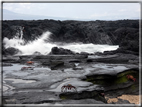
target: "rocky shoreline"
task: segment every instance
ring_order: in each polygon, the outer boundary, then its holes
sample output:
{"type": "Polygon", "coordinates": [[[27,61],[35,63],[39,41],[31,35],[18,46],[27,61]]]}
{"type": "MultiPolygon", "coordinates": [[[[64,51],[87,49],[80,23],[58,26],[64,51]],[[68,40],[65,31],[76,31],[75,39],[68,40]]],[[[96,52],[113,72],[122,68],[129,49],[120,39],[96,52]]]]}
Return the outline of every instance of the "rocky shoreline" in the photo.
{"type": "Polygon", "coordinates": [[[3,70],[2,68],[3,78],[3,104],[36,104],[51,105],[78,104],[105,104],[103,105],[112,104],[129,104],[135,106],[140,102],[140,98],[138,101],[139,91],[139,87],[141,82],[139,77],[140,72],[139,63],[139,25],[138,20],[129,20],[107,21],[91,21],[87,22],[83,21],[63,21],[47,20],[29,21],[17,20],[15,21],[3,21],[2,26],[2,40],[6,37],[10,39],[14,38],[15,34],[19,31],[24,27],[23,36],[25,43],[28,43],[29,41],[33,41],[39,37],[36,35],[41,35],[43,32],[48,31],[52,32],[52,34],[47,42],[64,42],[68,43],[77,42],[99,44],[104,44],[119,45],[119,49],[112,51],[106,51],[102,53],[99,52],[92,54],[86,52],[76,53],[71,51],[71,50],[55,47],[52,48],[50,53],[46,55],[41,55],[40,52],[35,52],[31,55],[15,55],[20,51],[12,47],[6,48],[4,42],[2,52],[3,56],[2,61],[3,70]],[[131,99],[135,96],[135,100],[131,99]]]}
{"type": "MultiPolygon", "coordinates": [[[[118,49],[112,53],[118,53],[118,52],[135,54],[139,55],[139,20],[127,20],[107,21],[103,21],[99,20],[93,21],[73,21],[67,20],[67,21],[47,20],[32,20],[28,21],[22,20],[17,20],[9,21],[7,20],[2,22],[2,40],[3,42],[4,38],[12,39],[16,37],[16,38],[20,38],[23,40],[24,40],[25,44],[33,41],[40,37],[43,33],[48,31],[52,33],[49,38],[45,42],[49,43],[54,43],[58,42],[63,43],[80,43],[80,42],[85,44],[89,43],[96,44],[98,44],[119,45],[119,49],[118,49]],[[22,34],[22,38],[21,38],[21,33],[20,33],[23,28],[22,34]]],[[[5,43],[2,44],[3,48],[2,53],[4,55],[12,55],[16,54],[20,51],[19,50],[12,47],[5,48],[5,43]]],[[[106,55],[109,52],[105,52],[106,55]]],[[[110,54],[113,52],[109,53],[110,54]]]]}
{"type": "Polygon", "coordinates": [[[17,64],[22,67],[23,66],[30,66],[34,67],[34,70],[27,70],[21,71],[20,68],[16,70],[12,70],[10,74],[6,69],[3,69],[4,79],[4,86],[9,87],[9,85],[15,88],[13,89],[5,90],[3,98],[4,98],[6,104],[60,104],[80,104],[84,100],[85,100],[84,104],[137,104],[138,101],[134,102],[126,98],[123,98],[125,94],[130,96],[135,95],[139,96],[139,68],[138,66],[139,62],[139,58],[137,55],[127,54],[115,54],[113,55],[30,55],[24,56],[6,57],[3,60],[3,68],[8,66],[12,68],[11,63],[14,67],[16,63],[17,64]],[[61,87],[64,84],[71,84],[77,88],[77,92],[61,92],[61,87]],[[21,79],[27,81],[32,80],[37,81],[32,83],[22,83],[22,84],[11,82],[17,79],[21,79]],[[35,63],[32,65],[26,65],[26,61],[30,60],[35,63]],[[127,77],[127,75],[131,75],[137,80],[135,81],[127,77]],[[37,99],[33,94],[34,95],[38,95],[37,99]],[[11,80],[7,79],[11,78],[11,80]]]}

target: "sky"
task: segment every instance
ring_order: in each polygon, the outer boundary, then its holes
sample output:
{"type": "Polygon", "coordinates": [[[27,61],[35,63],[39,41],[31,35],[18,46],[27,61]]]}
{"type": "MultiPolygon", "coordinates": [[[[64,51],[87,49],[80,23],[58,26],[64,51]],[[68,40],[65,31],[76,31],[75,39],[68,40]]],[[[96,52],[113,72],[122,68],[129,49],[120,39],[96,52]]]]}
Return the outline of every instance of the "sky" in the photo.
{"type": "MultiPolygon", "coordinates": [[[[46,16],[69,19],[84,20],[108,20],[127,19],[140,19],[141,6],[140,3],[29,3],[24,3],[21,2],[17,3],[3,3],[3,9],[5,9],[15,13],[27,15],[46,16]]],[[[3,14],[5,14],[4,12],[3,14]]],[[[10,17],[9,15],[8,17],[10,17]]],[[[15,16],[16,18],[16,15],[15,16]]]]}

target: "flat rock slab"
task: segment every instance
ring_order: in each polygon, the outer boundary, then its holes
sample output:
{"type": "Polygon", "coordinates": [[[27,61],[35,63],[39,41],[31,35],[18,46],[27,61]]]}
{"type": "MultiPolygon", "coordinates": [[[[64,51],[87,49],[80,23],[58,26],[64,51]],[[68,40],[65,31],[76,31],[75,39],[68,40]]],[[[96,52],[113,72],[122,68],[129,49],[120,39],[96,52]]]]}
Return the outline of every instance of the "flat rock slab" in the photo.
{"type": "Polygon", "coordinates": [[[56,102],[62,100],[57,96],[59,95],[52,92],[45,91],[39,92],[33,90],[32,92],[27,92],[29,91],[25,92],[21,92],[15,93],[11,96],[9,97],[4,96],[6,97],[4,97],[7,103],[11,103],[10,102],[13,101],[12,103],[19,104],[34,104],[47,103],[51,103],[56,102]]]}
{"type": "Polygon", "coordinates": [[[73,59],[72,58],[78,59],[85,58],[89,57],[86,55],[23,55],[19,56],[21,59],[27,58],[40,59],[58,59],[56,60],[61,59],[67,59],[65,58],[71,59],[69,58],[73,59]]]}
{"type": "Polygon", "coordinates": [[[96,62],[105,63],[109,63],[116,64],[114,63],[119,64],[123,63],[121,64],[126,63],[134,63],[138,64],[139,62],[139,56],[130,54],[116,53],[118,54],[110,55],[102,55],[100,56],[96,55],[98,56],[93,56],[93,55],[88,57],[87,60],[87,62],[96,62]]]}
{"type": "MultiPolygon", "coordinates": [[[[59,103],[62,104],[75,104],[73,105],[79,104],[83,106],[85,106],[81,104],[87,104],[88,104],[89,107],[89,104],[94,104],[94,105],[97,104],[106,104],[104,102],[95,100],[96,99],[82,99],[80,100],[63,100],[59,103]]],[[[57,102],[56,104],[58,104],[57,102]]],[[[86,105],[86,106],[87,106],[87,105],[86,105]]]]}
{"type": "Polygon", "coordinates": [[[93,90],[95,91],[84,91],[77,93],[78,92],[71,93],[67,92],[65,93],[61,93],[59,96],[60,98],[64,100],[71,99],[77,100],[89,98],[94,99],[98,101],[102,101],[102,102],[106,103],[106,99],[102,96],[101,97],[101,93],[103,93],[103,90],[98,90],[100,91],[93,90]]]}

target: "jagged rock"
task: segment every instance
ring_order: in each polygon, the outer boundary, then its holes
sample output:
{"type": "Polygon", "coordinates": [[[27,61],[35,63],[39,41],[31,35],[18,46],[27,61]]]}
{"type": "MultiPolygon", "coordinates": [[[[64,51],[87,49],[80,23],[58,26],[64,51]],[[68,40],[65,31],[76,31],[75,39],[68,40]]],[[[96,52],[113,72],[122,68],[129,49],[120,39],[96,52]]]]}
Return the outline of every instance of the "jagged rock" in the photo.
{"type": "Polygon", "coordinates": [[[24,27],[23,35],[23,39],[26,41],[32,41],[39,37],[39,35],[40,35],[44,32],[49,31],[53,33],[55,35],[59,33],[61,27],[60,22],[60,21],[51,20],[45,19],[47,20],[36,20],[38,21],[30,20],[29,21],[23,20],[17,20],[7,21],[3,21],[3,26],[2,24],[3,29],[4,29],[2,33],[3,33],[3,38],[6,37],[10,39],[14,37],[17,31],[17,29],[18,31],[20,27],[24,27]]]}
{"type": "Polygon", "coordinates": [[[116,36],[117,37],[117,41],[115,41],[119,43],[119,47],[121,50],[122,48],[124,52],[128,50],[131,51],[137,52],[138,55],[139,51],[139,32],[138,34],[139,30],[135,28],[125,27],[121,27],[123,28],[118,28],[118,29],[114,31],[114,33],[116,36]]]}
{"type": "Polygon", "coordinates": [[[2,40],[6,37],[9,39],[13,38],[18,30],[22,27],[24,27],[23,36],[23,40],[24,38],[25,42],[32,41],[36,39],[44,32],[49,31],[53,33],[50,36],[49,41],[54,42],[72,43],[75,42],[89,43],[98,44],[104,44],[119,45],[121,49],[123,49],[122,53],[123,52],[126,52],[124,51],[129,50],[137,53],[138,55],[139,47],[139,20],[127,20],[107,21],[99,21],[101,20],[93,21],[73,21],[69,20],[65,21],[47,20],[41,20],[33,21],[35,20],[27,21],[23,20],[3,21],[2,26],[2,40]]]}
{"type": "Polygon", "coordinates": [[[74,52],[70,51],[70,50],[56,47],[53,47],[51,50],[50,54],[53,55],[51,54],[60,55],[65,55],[74,54],[74,52]]]}

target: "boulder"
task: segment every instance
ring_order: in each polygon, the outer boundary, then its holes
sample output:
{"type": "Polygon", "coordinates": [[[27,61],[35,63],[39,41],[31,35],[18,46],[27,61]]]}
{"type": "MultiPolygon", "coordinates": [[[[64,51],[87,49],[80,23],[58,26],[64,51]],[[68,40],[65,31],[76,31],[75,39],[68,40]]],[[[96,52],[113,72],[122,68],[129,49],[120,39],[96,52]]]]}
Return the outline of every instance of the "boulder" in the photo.
{"type": "Polygon", "coordinates": [[[85,52],[81,52],[80,55],[89,55],[89,53],[85,52]]]}
{"type": "Polygon", "coordinates": [[[64,55],[75,54],[75,53],[67,49],[55,47],[54,46],[51,50],[50,54],[53,55],[51,54],[60,55],[64,55]]]}
{"type": "Polygon", "coordinates": [[[36,51],[36,52],[33,53],[33,55],[41,55],[41,53],[36,51]]]}
{"type": "Polygon", "coordinates": [[[11,47],[10,47],[6,49],[4,49],[3,53],[6,55],[14,55],[20,53],[21,53],[21,51],[15,48],[11,47]]]}

